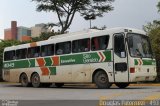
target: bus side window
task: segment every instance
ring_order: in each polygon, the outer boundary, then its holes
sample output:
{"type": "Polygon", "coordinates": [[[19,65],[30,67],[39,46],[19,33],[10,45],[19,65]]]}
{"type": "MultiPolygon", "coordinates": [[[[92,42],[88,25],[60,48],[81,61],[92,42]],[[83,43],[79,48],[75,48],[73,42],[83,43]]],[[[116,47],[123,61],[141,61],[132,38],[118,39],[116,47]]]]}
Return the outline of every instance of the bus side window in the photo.
{"type": "Polygon", "coordinates": [[[124,39],[124,35],[122,34],[116,34],[114,37],[114,51],[117,56],[118,54],[118,56],[123,58],[126,57],[125,54],[125,45],[124,41],[125,43],[124,39]]]}
{"type": "Polygon", "coordinates": [[[109,35],[104,35],[106,36],[93,37],[92,40],[92,44],[91,42],[92,48],[91,46],[92,50],[93,51],[100,50],[104,50],[107,49],[109,40],[109,35]]]}
{"type": "Polygon", "coordinates": [[[76,40],[72,42],[72,52],[75,53],[82,52],[86,52],[90,51],[90,39],[89,38],[85,38],[87,39],[76,40]]]}
{"type": "Polygon", "coordinates": [[[39,57],[40,55],[40,47],[31,47],[33,48],[29,48],[28,51],[28,58],[30,58],[39,57]]]}
{"type": "Polygon", "coordinates": [[[45,45],[41,46],[41,54],[42,58],[44,56],[49,56],[54,55],[54,44],[48,44],[50,45],[45,45]]]}
{"type": "Polygon", "coordinates": [[[14,49],[13,51],[6,51],[4,54],[4,60],[6,61],[11,60],[15,60],[16,58],[14,49]]]}
{"type": "Polygon", "coordinates": [[[56,55],[67,54],[71,53],[71,42],[69,41],[67,42],[57,43],[56,46],[56,55]]]}
{"type": "Polygon", "coordinates": [[[27,55],[27,49],[18,49],[20,50],[16,50],[16,55],[17,59],[25,59],[27,55]]]}
{"type": "Polygon", "coordinates": [[[46,56],[46,44],[45,46],[41,46],[41,54],[42,58],[44,56],[46,56]]]}

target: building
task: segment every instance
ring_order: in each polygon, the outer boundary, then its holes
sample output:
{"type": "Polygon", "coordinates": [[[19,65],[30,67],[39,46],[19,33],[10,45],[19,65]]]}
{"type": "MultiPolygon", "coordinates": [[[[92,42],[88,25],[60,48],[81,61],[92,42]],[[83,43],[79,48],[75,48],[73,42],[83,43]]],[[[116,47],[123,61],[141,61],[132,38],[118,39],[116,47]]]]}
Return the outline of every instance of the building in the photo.
{"type": "Polygon", "coordinates": [[[17,28],[17,40],[24,41],[31,40],[31,32],[30,28],[25,27],[21,26],[17,28]]]}
{"type": "Polygon", "coordinates": [[[11,29],[4,29],[4,40],[12,40],[13,38],[11,33],[11,29]]]}
{"type": "Polygon", "coordinates": [[[33,27],[31,27],[31,33],[32,37],[39,37],[40,36],[42,32],[49,32],[49,31],[45,26],[45,24],[41,23],[42,24],[37,24],[33,27]]]}
{"type": "Polygon", "coordinates": [[[33,27],[29,28],[21,26],[17,27],[17,23],[16,21],[12,21],[11,24],[11,28],[4,29],[4,40],[14,40],[25,41],[30,40],[34,37],[38,37],[40,36],[42,32],[49,32],[49,31],[45,26],[45,24],[41,23],[42,24],[37,24],[33,27]]]}
{"type": "Polygon", "coordinates": [[[12,21],[11,24],[11,28],[5,29],[4,30],[4,40],[17,40],[24,41],[31,40],[31,29],[30,28],[22,27],[24,26],[17,27],[17,22],[16,21],[12,21]]]}
{"type": "Polygon", "coordinates": [[[11,28],[5,29],[4,32],[5,36],[4,34],[4,40],[16,40],[17,32],[17,22],[16,21],[12,21],[11,24],[11,28]]]}

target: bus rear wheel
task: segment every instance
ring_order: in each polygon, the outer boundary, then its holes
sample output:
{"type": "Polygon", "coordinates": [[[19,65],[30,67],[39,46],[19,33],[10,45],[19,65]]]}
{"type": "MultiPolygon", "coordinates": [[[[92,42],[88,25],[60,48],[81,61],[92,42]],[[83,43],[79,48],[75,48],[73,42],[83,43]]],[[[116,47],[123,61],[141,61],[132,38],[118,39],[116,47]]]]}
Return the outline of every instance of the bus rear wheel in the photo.
{"type": "Polygon", "coordinates": [[[24,73],[20,76],[20,81],[22,86],[25,87],[31,86],[30,85],[30,83],[29,83],[27,75],[24,73]]]}
{"type": "Polygon", "coordinates": [[[101,89],[106,89],[110,88],[111,84],[109,82],[107,74],[103,71],[99,71],[95,73],[97,74],[94,75],[94,81],[97,87],[101,89]]]}
{"type": "Polygon", "coordinates": [[[55,86],[59,88],[60,88],[65,85],[64,84],[64,83],[55,83],[55,86]]]}
{"type": "Polygon", "coordinates": [[[125,88],[130,85],[129,84],[129,83],[115,83],[116,86],[120,88],[125,88]]]}
{"type": "Polygon", "coordinates": [[[34,73],[31,78],[31,82],[33,87],[37,88],[41,86],[40,77],[38,73],[34,73]]]}

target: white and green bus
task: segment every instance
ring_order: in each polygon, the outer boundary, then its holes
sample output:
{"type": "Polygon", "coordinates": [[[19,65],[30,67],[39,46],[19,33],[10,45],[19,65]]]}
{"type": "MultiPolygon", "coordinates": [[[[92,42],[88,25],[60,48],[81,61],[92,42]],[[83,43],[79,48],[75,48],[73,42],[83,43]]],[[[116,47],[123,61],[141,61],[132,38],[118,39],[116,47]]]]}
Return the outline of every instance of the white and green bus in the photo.
{"type": "Polygon", "coordinates": [[[64,84],[69,83],[75,84],[76,83],[95,83],[98,88],[109,88],[113,84],[117,85],[119,88],[123,88],[127,87],[130,83],[142,81],[151,81],[155,80],[157,74],[156,71],[156,62],[153,55],[149,39],[145,32],[137,29],[127,28],[110,28],[112,29],[100,30],[85,30],[85,31],[59,35],[50,37],[48,40],[8,47],[4,49],[3,72],[3,80],[11,82],[19,82],[25,87],[31,85],[34,87],[39,87],[44,84],[54,83],[58,87],[62,87],[64,84]]]}

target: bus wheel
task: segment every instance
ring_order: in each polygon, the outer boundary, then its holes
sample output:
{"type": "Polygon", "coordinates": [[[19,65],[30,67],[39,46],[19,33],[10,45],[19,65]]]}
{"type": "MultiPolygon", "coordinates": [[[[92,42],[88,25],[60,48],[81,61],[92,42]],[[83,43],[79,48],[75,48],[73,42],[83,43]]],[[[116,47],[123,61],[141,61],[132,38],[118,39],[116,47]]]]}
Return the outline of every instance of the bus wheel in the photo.
{"type": "Polygon", "coordinates": [[[107,74],[103,71],[99,71],[95,73],[97,74],[94,75],[94,81],[97,87],[101,89],[106,89],[110,88],[111,84],[109,82],[107,74]]]}
{"type": "Polygon", "coordinates": [[[55,86],[59,88],[60,88],[65,84],[63,83],[55,83],[55,86]]]}
{"type": "Polygon", "coordinates": [[[116,86],[120,88],[125,88],[130,85],[129,84],[129,83],[115,83],[116,86]]]}
{"type": "Polygon", "coordinates": [[[22,86],[25,87],[27,87],[31,84],[28,82],[28,78],[26,74],[24,72],[20,77],[20,81],[22,86]]]}
{"type": "Polygon", "coordinates": [[[31,78],[31,82],[33,87],[37,88],[41,86],[40,79],[40,75],[39,77],[38,73],[34,73],[31,78]]]}

